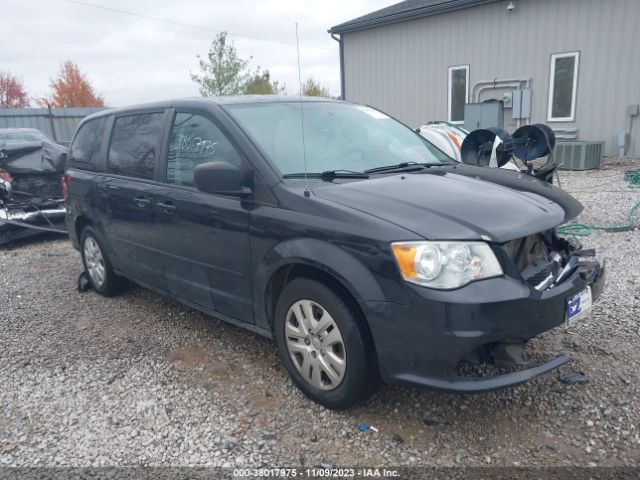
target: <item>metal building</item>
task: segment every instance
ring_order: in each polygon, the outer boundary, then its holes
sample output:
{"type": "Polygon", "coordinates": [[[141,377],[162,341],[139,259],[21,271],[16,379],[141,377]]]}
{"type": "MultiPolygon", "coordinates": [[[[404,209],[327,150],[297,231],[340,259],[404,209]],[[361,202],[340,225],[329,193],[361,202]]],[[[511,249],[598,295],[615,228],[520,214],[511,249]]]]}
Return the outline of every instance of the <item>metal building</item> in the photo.
{"type": "Polygon", "coordinates": [[[71,141],[76,128],[80,121],[85,117],[98,111],[103,110],[103,108],[24,108],[20,109],[0,109],[0,128],[34,128],[41,131],[58,143],[68,146],[71,141]]]}
{"type": "Polygon", "coordinates": [[[640,91],[640,0],[408,0],[333,27],[328,31],[340,44],[342,94],[344,99],[372,105],[415,127],[433,120],[446,120],[465,124],[465,104],[495,100],[504,102],[504,127],[511,132],[521,123],[547,122],[561,138],[606,142],[606,155],[619,155],[619,137],[625,146],[627,156],[640,157],[640,120],[638,116],[640,91]]]}

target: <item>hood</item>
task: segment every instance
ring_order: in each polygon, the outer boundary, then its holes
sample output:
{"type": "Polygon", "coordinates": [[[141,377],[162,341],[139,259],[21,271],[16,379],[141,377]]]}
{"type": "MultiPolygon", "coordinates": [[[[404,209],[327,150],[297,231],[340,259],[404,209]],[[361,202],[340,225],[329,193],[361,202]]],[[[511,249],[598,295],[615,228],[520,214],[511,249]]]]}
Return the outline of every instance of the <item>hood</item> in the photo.
{"type": "Polygon", "coordinates": [[[569,194],[545,182],[526,174],[493,168],[466,166],[448,166],[444,167],[431,167],[421,172],[399,174],[366,180],[318,187],[313,190],[316,195],[326,200],[350,207],[388,221],[430,240],[470,240],[483,238],[500,243],[550,229],[575,217],[582,211],[582,205],[569,194]]]}

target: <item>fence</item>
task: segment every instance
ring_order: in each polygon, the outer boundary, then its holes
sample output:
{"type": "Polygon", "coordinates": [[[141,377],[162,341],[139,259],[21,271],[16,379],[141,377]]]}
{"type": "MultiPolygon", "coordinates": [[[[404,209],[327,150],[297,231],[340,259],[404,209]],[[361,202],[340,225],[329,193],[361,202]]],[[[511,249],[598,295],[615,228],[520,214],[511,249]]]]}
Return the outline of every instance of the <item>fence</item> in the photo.
{"type": "Polygon", "coordinates": [[[103,108],[26,108],[22,109],[0,109],[0,128],[34,128],[39,130],[47,135],[55,141],[63,145],[69,145],[79,122],[85,117],[93,113],[103,110],[103,108]]]}

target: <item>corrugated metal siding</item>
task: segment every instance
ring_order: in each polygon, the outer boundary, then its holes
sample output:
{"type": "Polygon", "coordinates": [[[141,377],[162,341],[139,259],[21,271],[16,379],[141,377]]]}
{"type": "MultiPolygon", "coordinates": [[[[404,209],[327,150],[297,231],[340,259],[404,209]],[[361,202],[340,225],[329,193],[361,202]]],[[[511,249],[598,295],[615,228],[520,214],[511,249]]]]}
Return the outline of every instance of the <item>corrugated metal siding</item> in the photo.
{"type": "MultiPolygon", "coordinates": [[[[451,66],[470,64],[470,88],[476,81],[518,77],[531,78],[533,94],[532,122],[547,122],[550,59],[552,54],[580,50],[575,122],[550,124],[555,128],[577,128],[580,140],[605,140],[607,155],[617,155],[617,133],[627,128],[627,104],[640,103],[640,34],[637,27],[640,23],[640,2],[636,0],[515,0],[516,8],[511,13],[506,10],[507,1],[347,34],[344,35],[345,99],[375,106],[412,126],[447,118],[447,69],[451,66]]],[[[640,157],[640,118],[635,118],[631,140],[631,154],[640,157]]],[[[500,91],[485,92],[480,99],[501,98],[500,91]]],[[[506,128],[513,131],[515,124],[508,111],[506,128]]]]}
{"type": "Polygon", "coordinates": [[[80,121],[85,117],[96,112],[103,110],[102,108],[52,108],[50,112],[47,108],[26,108],[24,109],[0,109],[0,128],[34,128],[41,131],[59,143],[68,145],[71,141],[76,128],[80,121]]]}

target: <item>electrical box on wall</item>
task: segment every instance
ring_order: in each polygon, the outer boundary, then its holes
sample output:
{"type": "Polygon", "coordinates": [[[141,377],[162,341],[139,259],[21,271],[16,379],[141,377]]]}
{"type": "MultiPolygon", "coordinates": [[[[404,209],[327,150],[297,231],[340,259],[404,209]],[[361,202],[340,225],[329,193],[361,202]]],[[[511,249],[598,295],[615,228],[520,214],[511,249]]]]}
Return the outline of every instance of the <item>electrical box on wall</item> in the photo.
{"type": "Polygon", "coordinates": [[[513,119],[526,119],[531,118],[531,114],[532,92],[530,89],[520,89],[512,91],[512,95],[513,99],[512,116],[513,119]]]}
{"type": "Polygon", "coordinates": [[[628,115],[632,117],[634,116],[638,116],[640,112],[640,105],[636,104],[630,104],[632,105],[628,105],[628,115]]]}
{"type": "Polygon", "coordinates": [[[504,109],[502,101],[490,101],[488,102],[466,104],[464,112],[464,128],[471,131],[481,128],[486,128],[495,127],[504,128],[504,109]]]}

